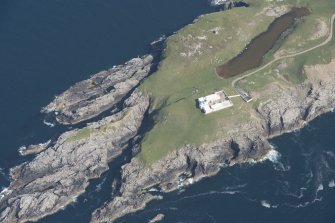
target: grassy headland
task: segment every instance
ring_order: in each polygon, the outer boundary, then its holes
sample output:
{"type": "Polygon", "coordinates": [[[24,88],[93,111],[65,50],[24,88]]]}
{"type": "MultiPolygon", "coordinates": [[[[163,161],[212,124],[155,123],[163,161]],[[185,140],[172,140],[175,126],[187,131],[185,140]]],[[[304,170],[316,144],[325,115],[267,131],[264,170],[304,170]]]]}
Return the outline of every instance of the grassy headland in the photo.
{"type": "MultiPolygon", "coordinates": [[[[297,25],[289,36],[282,41],[276,52],[272,52],[264,59],[269,60],[278,54],[303,50],[324,40],[328,36],[319,31],[321,36],[313,36],[317,29],[322,28],[319,23],[326,22],[326,28],[329,28],[329,19],[335,8],[335,2],[331,0],[314,1],[310,0],[294,0],[274,1],[252,0],[249,8],[236,8],[232,10],[208,14],[200,17],[194,23],[187,26],[168,38],[164,58],[160,63],[158,71],[150,77],[141,85],[141,89],[153,98],[152,109],[159,110],[154,118],[156,123],[152,130],[147,133],[141,145],[142,150],[139,156],[145,163],[150,164],[154,162],[171,151],[180,148],[186,144],[192,144],[199,145],[226,136],[227,131],[232,127],[249,120],[251,110],[261,100],[265,100],[272,95],[268,94],[251,103],[245,103],[239,98],[233,98],[234,107],[205,116],[196,106],[196,99],[218,90],[225,89],[228,94],[235,94],[231,88],[231,83],[234,78],[226,79],[220,79],[215,72],[216,67],[225,63],[241,52],[254,37],[266,30],[269,25],[275,18],[277,14],[282,14],[295,6],[307,6],[311,11],[311,15],[302,21],[298,21],[297,25]]],[[[310,63],[320,63],[329,61],[333,54],[328,46],[317,50],[319,53],[310,53],[281,61],[262,71],[240,82],[244,88],[261,94],[270,83],[277,82],[283,86],[290,86],[304,81],[303,65],[310,63]]]]}

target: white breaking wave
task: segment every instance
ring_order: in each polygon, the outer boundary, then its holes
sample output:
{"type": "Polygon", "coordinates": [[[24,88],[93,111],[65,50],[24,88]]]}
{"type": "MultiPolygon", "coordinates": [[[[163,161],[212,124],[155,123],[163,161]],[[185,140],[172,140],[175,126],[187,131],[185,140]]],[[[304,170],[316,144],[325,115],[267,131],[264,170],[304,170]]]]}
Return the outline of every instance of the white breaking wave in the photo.
{"type": "Polygon", "coordinates": [[[54,127],[56,125],[53,123],[48,122],[45,120],[43,120],[43,123],[48,126],[50,127],[54,127]]]}
{"type": "Polygon", "coordinates": [[[211,195],[215,195],[215,194],[219,195],[220,194],[224,194],[233,195],[238,193],[242,193],[242,191],[234,190],[226,190],[222,191],[211,191],[197,194],[183,197],[179,199],[174,201],[175,202],[177,202],[183,200],[195,198],[200,197],[211,195]]]}
{"type": "Polygon", "coordinates": [[[291,166],[287,164],[284,165],[281,161],[280,162],[282,156],[281,155],[275,148],[273,145],[272,148],[264,158],[259,161],[263,162],[267,160],[273,163],[273,166],[275,170],[280,171],[289,171],[291,168],[291,166]]]}
{"type": "Polygon", "coordinates": [[[275,170],[282,171],[289,171],[291,168],[292,167],[288,165],[284,165],[281,161],[280,163],[281,155],[277,150],[276,151],[274,146],[272,146],[268,153],[263,157],[260,159],[256,160],[252,159],[248,161],[248,165],[249,164],[253,165],[258,163],[262,163],[266,161],[268,161],[272,162],[275,170]]]}
{"type": "Polygon", "coordinates": [[[102,187],[106,180],[106,177],[102,179],[104,180],[101,181],[101,183],[99,183],[96,187],[95,191],[97,192],[101,191],[102,187]]]}
{"type": "MultiPolygon", "coordinates": [[[[317,202],[321,202],[322,201],[322,197],[318,198],[318,196],[311,201],[307,201],[302,203],[296,204],[287,203],[279,204],[274,205],[269,202],[270,201],[265,200],[261,200],[260,202],[263,207],[268,208],[288,207],[297,208],[303,208],[313,204],[317,202]]],[[[256,200],[248,199],[251,201],[257,202],[256,200]]]]}
{"type": "MultiPolygon", "coordinates": [[[[41,110],[42,113],[46,113],[46,114],[50,113],[55,112],[54,109],[45,107],[42,107],[41,110]]],[[[54,97],[57,98],[57,96],[54,97]]]]}
{"type": "MultiPolygon", "coordinates": [[[[263,162],[268,160],[272,162],[273,163],[278,163],[281,157],[281,155],[278,151],[273,148],[275,147],[272,147],[270,151],[262,158],[257,162],[263,162]]],[[[258,163],[255,161],[253,162],[251,163],[258,163]]]]}
{"type": "Polygon", "coordinates": [[[332,188],[335,187],[335,181],[333,180],[331,180],[328,185],[331,189],[332,188]]]}
{"type": "Polygon", "coordinates": [[[314,175],[312,171],[310,169],[310,172],[306,175],[308,178],[306,182],[307,186],[308,185],[312,182],[314,175]]]}
{"type": "Polygon", "coordinates": [[[330,157],[335,159],[335,155],[334,152],[330,151],[326,151],[326,154],[330,157]]]}
{"type": "Polygon", "coordinates": [[[276,148],[273,146],[271,146],[271,150],[269,150],[267,154],[261,158],[257,160],[252,159],[248,161],[249,164],[253,164],[260,163],[264,162],[268,160],[274,163],[278,163],[281,157],[281,154],[273,148],[276,148]]]}
{"type": "Polygon", "coordinates": [[[320,184],[318,187],[316,192],[322,191],[324,189],[323,184],[320,184]]]}
{"type": "Polygon", "coordinates": [[[154,45],[165,40],[166,38],[165,34],[164,36],[163,34],[160,38],[159,36],[159,39],[155,40],[149,44],[154,45]]]}
{"type": "Polygon", "coordinates": [[[305,187],[301,187],[299,191],[299,194],[292,193],[290,192],[285,195],[289,196],[299,199],[303,198],[304,194],[304,192],[308,189],[305,187]]]}
{"type": "Polygon", "coordinates": [[[5,173],[3,168],[0,168],[0,175],[5,176],[5,173]]]}
{"type": "Polygon", "coordinates": [[[271,208],[271,205],[268,201],[262,200],[261,203],[262,206],[267,208],[271,208]]]}
{"type": "Polygon", "coordinates": [[[221,5],[227,2],[227,0],[212,0],[211,3],[212,6],[216,6],[221,5]]]}
{"type": "MultiPolygon", "coordinates": [[[[305,201],[301,203],[297,204],[287,203],[280,204],[280,206],[284,206],[296,208],[303,208],[313,204],[317,202],[321,202],[322,201],[322,197],[319,193],[324,190],[324,185],[321,183],[320,182],[317,186],[316,190],[314,191],[315,195],[314,194],[314,199],[310,201],[305,201]]],[[[300,190],[300,194],[287,193],[286,195],[294,197],[298,199],[302,199],[303,198],[305,193],[308,189],[307,187],[301,187],[300,190]]],[[[313,176],[313,174],[311,172],[309,175],[313,176]]],[[[328,186],[329,186],[331,182],[329,182],[328,186]]],[[[335,187],[335,182],[333,182],[334,184],[335,187]]],[[[309,179],[308,179],[309,181],[311,180],[309,179]]]]}
{"type": "Polygon", "coordinates": [[[316,202],[318,202],[322,201],[322,198],[315,198],[314,200],[309,202],[310,201],[307,201],[303,203],[297,205],[287,204],[288,203],[284,204],[284,206],[296,208],[303,208],[313,204],[316,202]]]}
{"type": "Polygon", "coordinates": [[[266,208],[278,208],[278,205],[272,205],[268,202],[270,201],[262,200],[261,203],[262,206],[266,208]]]}
{"type": "Polygon", "coordinates": [[[238,184],[240,185],[230,186],[224,187],[224,191],[228,191],[233,190],[244,188],[248,185],[246,184],[238,184]]]}
{"type": "Polygon", "coordinates": [[[159,192],[159,190],[155,188],[151,188],[147,191],[152,192],[159,192]]]}
{"type": "Polygon", "coordinates": [[[241,192],[239,191],[225,191],[220,193],[225,194],[233,195],[241,192]]]}
{"type": "Polygon", "coordinates": [[[23,145],[24,146],[20,146],[18,150],[19,154],[22,156],[25,154],[23,153],[27,148],[27,147],[23,145]]]}
{"type": "Polygon", "coordinates": [[[0,201],[6,196],[10,194],[12,191],[12,190],[7,189],[9,188],[4,188],[0,193],[0,201]]]}
{"type": "Polygon", "coordinates": [[[77,201],[78,197],[79,196],[74,196],[73,195],[72,200],[75,204],[78,200],[77,201]]]}

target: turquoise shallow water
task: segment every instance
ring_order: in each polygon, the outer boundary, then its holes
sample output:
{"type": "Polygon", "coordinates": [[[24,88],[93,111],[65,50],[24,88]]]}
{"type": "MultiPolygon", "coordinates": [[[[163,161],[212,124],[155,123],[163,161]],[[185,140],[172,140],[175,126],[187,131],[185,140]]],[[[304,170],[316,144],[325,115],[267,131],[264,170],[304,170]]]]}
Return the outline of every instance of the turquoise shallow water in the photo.
{"type": "MultiPolygon", "coordinates": [[[[199,15],[214,10],[206,0],[102,0],[98,1],[86,0],[56,0],[52,1],[36,0],[1,0],[0,5],[0,101],[0,133],[1,137],[0,148],[0,186],[5,187],[8,183],[7,174],[8,168],[26,159],[18,157],[17,150],[21,145],[42,142],[64,131],[65,127],[50,128],[43,124],[44,117],[39,113],[40,108],[48,103],[56,95],[74,83],[87,77],[91,74],[150,51],[149,43],[164,34],[170,34],[190,22],[199,15]]],[[[272,142],[276,147],[282,158],[255,165],[246,165],[225,169],[217,176],[203,181],[188,188],[183,192],[177,192],[164,195],[164,200],[150,203],[146,209],[134,215],[128,216],[118,222],[145,222],[158,213],[166,214],[165,222],[331,222],[335,222],[335,189],[328,186],[335,177],[334,154],[335,148],[335,114],[329,114],[321,117],[301,131],[276,138],[272,142]]],[[[110,186],[114,177],[118,177],[119,167],[124,161],[123,157],[110,164],[110,171],[97,180],[93,180],[88,192],[78,198],[77,202],[57,214],[39,221],[47,223],[62,222],[88,222],[91,211],[100,205],[111,196],[110,186]]]]}

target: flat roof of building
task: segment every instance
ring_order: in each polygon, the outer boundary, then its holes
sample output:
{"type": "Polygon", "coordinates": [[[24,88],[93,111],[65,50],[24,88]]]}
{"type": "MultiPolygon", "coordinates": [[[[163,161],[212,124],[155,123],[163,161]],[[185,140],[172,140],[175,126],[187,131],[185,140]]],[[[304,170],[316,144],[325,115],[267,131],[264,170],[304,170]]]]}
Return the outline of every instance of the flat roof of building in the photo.
{"type": "Polygon", "coordinates": [[[228,97],[226,93],[222,90],[223,91],[219,91],[207,96],[198,98],[199,108],[206,114],[217,111],[233,106],[233,104],[228,97]]]}

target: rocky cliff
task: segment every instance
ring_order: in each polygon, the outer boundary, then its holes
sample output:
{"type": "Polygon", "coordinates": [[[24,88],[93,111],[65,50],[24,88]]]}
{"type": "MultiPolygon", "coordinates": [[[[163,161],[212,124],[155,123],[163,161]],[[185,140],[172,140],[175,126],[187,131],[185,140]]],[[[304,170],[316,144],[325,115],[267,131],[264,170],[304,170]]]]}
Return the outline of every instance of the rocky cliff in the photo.
{"type": "Polygon", "coordinates": [[[73,201],[75,197],[83,193],[88,184],[90,179],[97,178],[104,172],[108,170],[108,164],[112,159],[121,154],[124,148],[126,148],[129,140],[136,136],[149,105],[149,98],[136,91],[125,101],[123,110],[111,116],[104,118],[97,122],[88,124],[84,129],[77,129],[63,133],[56,141],[40,144],[36,146],[28,146],[28,154],[32,152],[40,152],[33,160],[24,163],[11,169],[11,182],[9,188],[1,194],[0,207],[1,212],[0,217],[0,222],[7,223],[34,221],[59,210],[73,201]]]}
{"type": "Polygon", "coordinates": [[[74,124],[90,119],[111,108],[119,102],[133,89],[139,84],[139,82],[149,74],[152,63],[153,57],[152,55],[146,55],[141,58],[134,58],[122,65],[115,66],[109,70],[98,72],[100,73],[95,74],[88,79],[77,83],[55,98],[50,104],[45,107],[42,111],[47,112],[54,112],[56,119],[59,123],[67,125],[74,124]]]}
{"type": "MultiPolygon", "coordinates": [[[[335,106],[335,59],[330,64],[304,67],[307,78],[305,82],[297,86],[270,88],[273,95],[277,95],[269,100],[261,102],[252,112],[250,120],[235,126],[228,132],[228,136],[200,146],[187,145],[169,154],[151,166],[146,166],[138,157],[134,157],[130,162],[122,167],[121,187],[110,200],[92,214],[92,222],[102,222],[111,221],[143,208],[149,201],[160,198],[165,193],[198,181],[206,177],[214,175],[223,167],[248,162],[262,161],[272,150],[267,139],[301,127],[307,122],[322,114],[333,110],[335,106]],[[161,193],[152,193],[153,188],[158,189],[161,193]]],[[[68,131],[59,136],[58,140],[20,148],[21,155],[37,153],[35,158],[11,169],[11,183],[8,189],[2,192],[0,198],[0,222],[11,223],[33,221],[55,212],[72,202],[75,197],[82,193],[88,185],[89,179],[97,178],[104,172],[108,170],[108,163],[117,156],[121,154],[131,140],[138,136],[141,125],[149,106],[149,98],[136,90],[124,103],[120,112],[104,118],[97,122],[87,124],[85,128],[68,131]]],[[[97,107],[98,110],[90,110],[95,101],[86,104],[84,97],[80,94],[81,88],[72,87],[50,104],[49,109],[59,110],[58,120],[63,120],[60,109],[61,100],[71,100],[64,108],[70,110],[72,105],[77,105],[74,114],[85,114],[77,111],[81,109],[93,111],[94,117],[107,107],[97,107]],[[77,97],[77,91],[81,96],[77,97]]],[[[70,116],[65,119],[67,124],[86,119],[88,116],[70,116]]],[[[122,91],[123,99],[130,92],[122,91]]],[[[84,90],[90,81],[86,80],[83,85],[84,90]]],[[[148,62],[153,59],[148,55],[148,62]]],[[[115,104],[114,98],[110,103],[115,104]]],[[[134,88],[126,88],[130,91],[134,88]]]]}
{"type": "MultiPolygon", "coordinates": [[[[127,214],[143,208],[150,201],[162,197],[151,193],[151,189],[158,188],[160,192],[168,192],[216,174],[222,167],[242,163],[262,160],[271,151],[271,147],[267,139],[303,126],[307,122],[322,114],[333,110],[335,106],[335,101],[333,96],[335,92],[335,59],[327,65],[309,66],[304,68],[308,78],[305,82],[295,87],[285,88],[273,88],[277,97],[260,104],[253,112],[250,121],[237,126],[229,132],[229,137],[199,146],[188,145],[171,153],[149,167],[143,164],[139,158],[134,157],[131,162],[122,167],[122,183],[117,195],[92,214],[92,222],[99,222],[112,221],[127,214]]],[[[57,140],[21,148],[21,154],[38,153],[32,161],[26,162],[16,167],[11,170],[11,183],[8,189],[1,194],[0,206],[1,210],[0,222],[24,222],[38,219],[44,216],[55,212],[73,201],[75,197],[84,192],[89,179],[96,178],[108,169],[108,162],[120,154],[127,145],[137,134],[149,105],[149,98],[136,91],[125,101],[123,110],[113,115],[94,123],[90,123],[84,129],[77,129],[63,133],[57,140]]]]}
{"type": "Polygon", "coordinates": [[[302,84],[295,87],[283,89],[278,88],[275,93],[279,96],[262,104],[255,109],[250,122],[237,126],[235,130],[232,130],[229,138],[224,139],[208,144],[197,147],[189,145],[174,152],[157,162],[150,167],[146,167],[137,157],[133,158],[131,162],[122,167],[122,185],[118,196],[113,198],[102,207],[95,211],[92,216],[92,222],[101,222],[112,221],[129,213],[134,212],[145,207],[145,204],[152,200],[162,198],[159,196],[155,195],[150,192],[150,188],[158,188],[162,192],[166,192],[174,190],[182,186],[198,181],[203,178],[216,174],[222,166],[228,166],[241,163],[257,161],[264,159],[269,152],[271,153],[271,147],[267,139],[301,127],[307,122],[322,114],[333,110],[335,106],[335,100],[334,96],[335,92],[335,59],[330,64],[304,67],[307,75],[307,80],[302,84]]]}
{"type": "MultiPolygon", "coordinates": [[[[276,97],[261,103],[252,112],[251,119],[247,122],[238,125],[231,129],[227,137],[199,146],[187,145],[169,154],[151,166],[146,166],[138,157],[134,157],[130,162],[122,167],[121,187],[110,200],[92,214],[92,222],[102,222],[111,221],[143,208],[150,200],[161,199],[161,195],[218,173],[222,167],[248,162],[254,162],[262,160],[273,150],[267,139],[301,127],[307,122],[322,114],[333,110],[335,106],[335,59],[330,64],[304,67],[307,78],[305,82],[295,87],[277,88],[271,88],[276,97]],[[153,188],[158,189],[161,193],[152,193],[153,188]]],[[[25,154],[38,153],[34,159],[11,169],[11,183],[8,189],[1,193],[0,202],[0,221],[6,223],[26,222],[38,219],[57,211],[73,201],[75,197],[82,193],[88,185],[89,179],[97,178],[104,172],[108,170],[108,163],[121,153],[127,146],[130,140],[137,136],[146,112],[149,107],[149,98],[136,90],[125,102],[121,111],[96,122],[87,124],[85,128],[68,131],[59,136],[57,140],[21,148],[20,153],[25,154]]]]}

